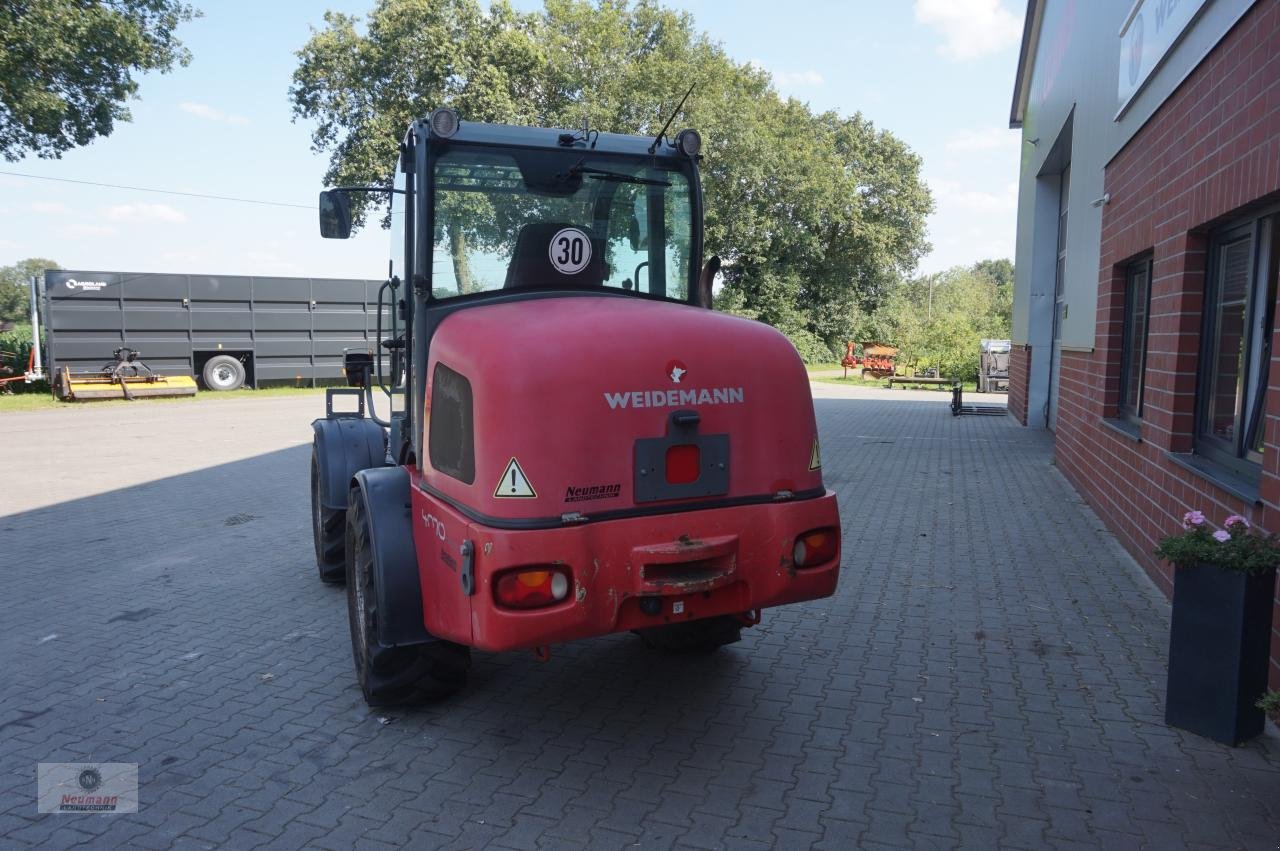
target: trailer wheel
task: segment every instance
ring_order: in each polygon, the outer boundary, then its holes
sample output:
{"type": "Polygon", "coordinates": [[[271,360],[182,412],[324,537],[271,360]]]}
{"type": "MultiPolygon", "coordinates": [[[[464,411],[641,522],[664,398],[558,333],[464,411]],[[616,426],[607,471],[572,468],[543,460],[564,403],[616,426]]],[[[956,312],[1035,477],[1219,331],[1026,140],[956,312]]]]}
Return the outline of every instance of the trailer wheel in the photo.
{"type": "Polygon", "coordinates": [[[404,705],[439,699],[457,691],[465,685],[470,662],[470,648],[440,639],[431,643],[389,648],[379,643],[377,631],[377,600],[373,554],[363,499],[353,491],[346,518],[346,571],[349,620],[356,673],[366,702],[371,706],[404,705]]]}
{"type": "Polygon", "coordinates": [[[646,645],[650,648],[672,653],[709,652],[740,640],[741,622],[732,616],[719,616],[657,627],[643,628],[636,631],[646,645]]]}
{"type": "Polygon", "coordinates": [[[202,371],[202,379],[207,389],[215,391],[226,391],[239,389],[244,385],[246,374],[244,366],[237,358],[227,355],[218,355],[209,359],[205,364],[202,371]]]}
{"type": "Polygon", "coordinates": [[[346,577],[344,536],[346,519],[344,510],[324,508],[321,497],[319,462],[314,445],[311,463],[311,502],[314,546],[319,577],[324,583],[341,583],[346,577]]]}

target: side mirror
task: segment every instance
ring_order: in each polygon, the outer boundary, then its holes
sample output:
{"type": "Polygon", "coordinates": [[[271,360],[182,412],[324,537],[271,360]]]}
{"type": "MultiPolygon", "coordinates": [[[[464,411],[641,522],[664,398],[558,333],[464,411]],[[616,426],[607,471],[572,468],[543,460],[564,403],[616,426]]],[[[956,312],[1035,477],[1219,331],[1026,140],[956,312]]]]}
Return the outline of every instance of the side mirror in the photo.
{"type": "Polygon", "coordinates": [[[343,189],[321,191],[319,198],[319,220],[321,237],[329,239],[348,239],[351,233],[352,223],[349,196],[343,189]]]}
{"type": "Polygon", "coordinates": [[[695,304],[710,309],[713,305],[713,295],[712,290],[714,280],[721,268],[721,260],[717,255],[713,255],[704,266],[697,282],[697,289],[695,293],[695,304]]]}

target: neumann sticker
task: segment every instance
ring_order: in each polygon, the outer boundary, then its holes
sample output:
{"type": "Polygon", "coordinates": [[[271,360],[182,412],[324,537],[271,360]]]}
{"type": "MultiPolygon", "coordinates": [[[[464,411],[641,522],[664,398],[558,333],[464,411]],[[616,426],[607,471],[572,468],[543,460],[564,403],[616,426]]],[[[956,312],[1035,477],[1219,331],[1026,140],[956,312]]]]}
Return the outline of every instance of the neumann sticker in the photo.
{"type": "Polygon", "coordinates": [[[744,402],[744,391],[742,387],[722,387],[718,388],[625,391],[616,393],[604,392],[604,397],[611,409],[636,408],[656,408],[722,404],[736,404],[744,402]]]}
{"type": "Polygon", "coordinates": [[[586,486],[567,486],[564,502],[580,502],[604,499],[611,499],[619,497],[621,493],[621,483],[586,486]]]}

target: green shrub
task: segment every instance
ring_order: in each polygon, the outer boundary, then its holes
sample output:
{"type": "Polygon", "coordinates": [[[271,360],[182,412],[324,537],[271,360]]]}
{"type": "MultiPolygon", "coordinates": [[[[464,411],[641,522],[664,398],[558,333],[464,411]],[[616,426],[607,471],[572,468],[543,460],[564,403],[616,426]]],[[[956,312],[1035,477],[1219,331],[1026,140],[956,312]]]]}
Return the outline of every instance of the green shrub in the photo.
{"type": "Polygon", "coordinates": [[[1262,710],[1280,726],[1280,691],[1276,690],[1268,690],[1256,703],[1257,708],[1262,710]]]}
{"type": "Polygon", "coordinates": [[[812,365],[826,363],[836,360],[832,349],[815,334],[805,329],[790,329],[782,331],[796,349],[804,363],[812,365]]]}
{"type": "MultiPolygon", "coordinates": [[[[27,369],[28,359],[32,344],[31,325],[24,323],[15,325],[10,331],[0,332],[0,379],[23,375],[27,369]]],[[[50,392],[49,384],[45,380],[28,384],[22,381],[4,383],[2,391],[13,393],[39,392],[44,393],[50,392]]]]}

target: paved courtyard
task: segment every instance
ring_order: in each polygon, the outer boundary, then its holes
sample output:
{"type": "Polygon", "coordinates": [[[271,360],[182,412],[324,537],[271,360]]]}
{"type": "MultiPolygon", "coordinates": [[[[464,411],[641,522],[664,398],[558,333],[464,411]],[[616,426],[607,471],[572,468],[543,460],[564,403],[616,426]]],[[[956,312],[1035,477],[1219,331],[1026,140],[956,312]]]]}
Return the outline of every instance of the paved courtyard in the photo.
{"type": "Polygon", "coordinates": [[[1280,735],[1275,731],[1233,750],[1162,725],[1168,605],[1051,464],[1048,439],[1003,417],[950,417],[946,394],[815,386],[827,484],[840,495],[846,553],[839,589],[832,599],[772,611],[737,644],[708,657],[665,658],[626,634],[557,647],[545,665],[526,653],[477,655],[470,687],[444,704],[413,711],[369,711],[353,680],[343,590],[320,585],[312,560],[307,499],[308,421],[324,408],[321,397],[143,403],[1,415],[0,441],[9,451],[0,503],[0,543],[6,582],[0,630],[0,832],[4,846],[557,848],[1152,847],[1280,848],[1280,735]],[[36,764],[54,761],[138,762],[142,804],[136,816],[36,815],[36,764]]]}

